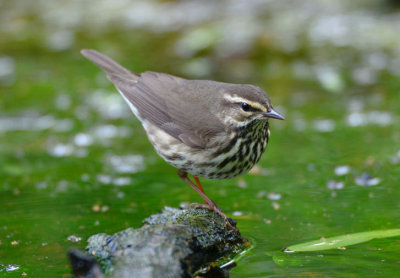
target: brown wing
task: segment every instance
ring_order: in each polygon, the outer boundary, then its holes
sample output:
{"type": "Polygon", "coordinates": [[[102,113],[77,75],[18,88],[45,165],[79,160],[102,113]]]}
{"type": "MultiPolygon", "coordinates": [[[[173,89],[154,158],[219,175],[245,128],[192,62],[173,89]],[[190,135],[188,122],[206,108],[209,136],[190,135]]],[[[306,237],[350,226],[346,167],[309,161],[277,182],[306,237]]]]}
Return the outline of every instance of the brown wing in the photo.
{"type": "Polygon", "coordinates": [[[117,76],[111,74],[109,78],[139,112],[141,118],[150,121],[175,138],[192,147],[205,148],[212,138],[218,133],[224,131],[224,126],[210,111],[208,94],[202,90],[202,86],[194,83],[203,81],[192,81],[179,78],[171,75],[152,72],[143,72],[136,84],[117,76]]]}
{"type": "Polygon", "coordinates": [[[224,130],[224,126],[210,111],[209,107],[211,103],[209,91],[213,89],[213,83],[206,81],[187,80],[166,74],[151,72],[145,72],[139,75],[124,68],[109,58],[93,50],[85,50],[82,54],[106,71],[108,77],[115,85],[125,97],[137,110],[141,118],[151,122],[175,138],[192,147],[199,148],[205,148],[214,136],[224,130]]]}

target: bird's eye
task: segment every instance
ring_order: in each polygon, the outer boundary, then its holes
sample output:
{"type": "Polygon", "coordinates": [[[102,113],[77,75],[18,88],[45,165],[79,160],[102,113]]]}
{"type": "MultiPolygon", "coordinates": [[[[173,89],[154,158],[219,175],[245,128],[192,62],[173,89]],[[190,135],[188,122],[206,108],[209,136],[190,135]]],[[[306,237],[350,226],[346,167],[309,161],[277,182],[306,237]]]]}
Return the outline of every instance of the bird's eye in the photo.
{"type": "Polygon", "coordinates": [[[248,112],[250,110],[251,106],[247,103],[246,102],[242,102],[241,105],[242,110],[248,112]]]}

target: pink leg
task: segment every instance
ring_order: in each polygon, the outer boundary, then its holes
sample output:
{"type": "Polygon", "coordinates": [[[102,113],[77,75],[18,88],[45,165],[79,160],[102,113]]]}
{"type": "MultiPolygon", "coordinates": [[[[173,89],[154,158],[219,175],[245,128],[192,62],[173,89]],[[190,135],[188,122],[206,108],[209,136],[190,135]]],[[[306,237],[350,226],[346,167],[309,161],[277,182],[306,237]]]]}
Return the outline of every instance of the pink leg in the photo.
{"type": "Polygon", "coordinates": [[[237,228],[233,227],[228,220],[226,216],[222,211],[204,192],[197,177],[194,177],[196,183],[201,186],[198,186],[191,181],[188,177],[187,173],[182,171],[178,170],[178,174],[180,178],[184,180],[187,183],[202,197],[205,202],[205,204],[194,204],[196,208],[205,208],[214,211],[224,219],[229,229],[234,230],[232,231],[238,232],[237,228]]]}
{"type": "Polygon", "coordinates": [[[204,193],[205,193],[204,189],[203,189],[198,177],[194,176],[193,177],[194,179],[198,188],[204,193]]]}

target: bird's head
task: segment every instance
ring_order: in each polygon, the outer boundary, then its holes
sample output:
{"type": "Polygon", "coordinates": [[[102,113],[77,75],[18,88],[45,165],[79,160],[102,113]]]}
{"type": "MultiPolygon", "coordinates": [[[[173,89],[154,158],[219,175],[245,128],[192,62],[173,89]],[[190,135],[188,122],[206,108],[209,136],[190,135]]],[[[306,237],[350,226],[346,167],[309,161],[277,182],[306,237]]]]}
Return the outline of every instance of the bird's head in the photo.
{"type": "Polygon", "coordinates": [[[256,120],[267,120],[271,118],[274,119],[284,120],[285,118],[273,109],[267,93],[257,86],[249,85],[232,85],[231,88],[228,88],[222,92],[221,104],[219,105],[224,108],[218,112],[224,123],[232,127],[240,128],[248,125],[256,120]]]}

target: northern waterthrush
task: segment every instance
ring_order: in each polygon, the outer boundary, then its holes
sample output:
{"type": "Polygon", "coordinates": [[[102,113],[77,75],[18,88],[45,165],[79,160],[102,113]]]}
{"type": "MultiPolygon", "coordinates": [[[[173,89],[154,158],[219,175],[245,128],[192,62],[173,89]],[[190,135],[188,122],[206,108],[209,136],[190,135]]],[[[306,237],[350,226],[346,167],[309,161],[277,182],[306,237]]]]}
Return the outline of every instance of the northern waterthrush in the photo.
{"type": "Polygon", "coordinates": [[[266,93],[258,86],[233,84],[204,80],[188,80],[167,74],[148,71],[138,74],[123,67],[108,57],[94,50],[81,50],[82,54],[105,71],[109,80],[114,84],[137,118],[141,121],[150,141],[159,155],[167,162],[178,169],[178,175],[190,185],[205,201],[206,205],[197,205],[214,210],[225,219],[229,228],[236,230],[229,222],[226,217],[211,199],[205,193],[197,177],[204,177],[210,179],[227,179],[241,175],[249,171],[259,160],[267,145],[269,137],[269,118],[284,120],[284,117],[272,109],[271,101],[266,93]],[[189,179],[188,172],[194,177],[196,184],[189,179]]]}

